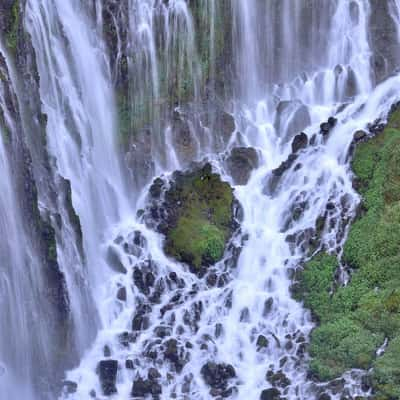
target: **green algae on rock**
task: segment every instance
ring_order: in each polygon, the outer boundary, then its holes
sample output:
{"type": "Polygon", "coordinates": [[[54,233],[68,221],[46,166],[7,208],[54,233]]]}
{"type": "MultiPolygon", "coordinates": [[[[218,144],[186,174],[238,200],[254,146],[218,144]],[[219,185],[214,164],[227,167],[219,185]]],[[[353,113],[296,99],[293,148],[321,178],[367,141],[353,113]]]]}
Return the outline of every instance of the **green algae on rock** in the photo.
{"type": "MultiPolygon", "coordinates": [[[[234,201],[233,190],[227,182],[223,182],[218,174],[212,172],[211,164],[206,164],[205,166],[186,172],[175,171],[168,187],[165,191],[161,209],[165,210],[165,214],[158,223],[157,230],[165,235],[165,243],[164,247],[166,254],[188,264],[197,271],[202,266],[215,265],[223,256],[225,247],[236,226],[234,219],[234,201]]],[[[153,183],[150,189],[150,193],[153,198],[160,198],[164,185],[163,181],[158,178],[153,183]]]]}
{"type": "Polygon", "coordinates": [[[392,109],[387,125],[383,132],[366,142],[360,143],[356,148],[352,165],[356,177],[355,184],[363,198],[360,214],[350,229],[343,253],[343,261],[354,270],[349,285],[333,290],[334,274],[337,264],[336,257],[323,254],[317,255],[308,263],[300,274],[300,280],[296,287],[295,297],[304,301],[306,306],[310,308],[319,325],[311,334],[310,353],[311,357],[310,368],[312,374],[321,381],[335,378],[351,368],[372,369],[372,381],[374,393],[377,399],[385,400],[399,398],[400,376],[400,359],[398,355],[400,339],[400,127],[400,109],[392,109]],[[388,345],[382,356],[377,356],[376,351],[384,343],[387,338],[388,345]]]}

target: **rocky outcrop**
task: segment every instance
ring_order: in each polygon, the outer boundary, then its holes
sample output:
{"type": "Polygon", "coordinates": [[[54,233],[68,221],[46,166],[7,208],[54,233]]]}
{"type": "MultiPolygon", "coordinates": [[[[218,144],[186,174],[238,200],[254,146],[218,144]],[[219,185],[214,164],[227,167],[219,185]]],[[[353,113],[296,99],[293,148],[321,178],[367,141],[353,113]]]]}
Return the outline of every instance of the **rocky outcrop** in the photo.
{"type": "Polygon", "coordinates": [[[257,152],[254,148],[248,147],[237,147],[232,149],[226,161],[228,171],[232,177],[235,183],[239,185],[245,185],[248,181],[250,177],[252,171],[258,167],[259,161],[257,152]]]}
{"type": "Polygon", "coordinates": [[[164,249],[167,254],[189,265],[197,273],[220,260],[224,253],[226,244],[237,227],[234,212],[237,205],[231,188],[228,183],[221,181],[219,175],[213,173],[210,163],[200,167],[196,167],[189,171],[183,172],[177,171],[173,173],[172,178],[168,183],[160,178],[156,179],[150,188],[150,198],[151,202],[145,217],[146,223],[165,235],[165,242],[164,249]]]}
{"type": "Polygon", "coordinates": [[[98,366],[98,372],[103,394],[107,396],[117,393],[116,385],[116,381],[118,366],[118,360],[101,360],[98,366]]]}

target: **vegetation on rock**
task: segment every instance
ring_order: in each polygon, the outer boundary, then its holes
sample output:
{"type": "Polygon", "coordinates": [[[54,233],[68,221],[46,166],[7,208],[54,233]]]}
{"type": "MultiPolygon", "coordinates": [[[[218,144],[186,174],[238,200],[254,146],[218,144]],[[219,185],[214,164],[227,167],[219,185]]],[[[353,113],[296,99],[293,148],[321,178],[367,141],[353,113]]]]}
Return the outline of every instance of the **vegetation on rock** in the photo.
{"type": "Polygon", "coordinates": [[[311,337],[310,352],[312,359],[310,365],[311,372],[321,380],[333,379],[352,367],[366,369],[373,367],[372,380],[377,399],[399,399],[400,375],[400,269],[400,111],[397,109],[392,112],[387,125],[383,133],[357,146],[352,165],[356,178],[356,185],[363,199],[361,213],[352,226],[344,248],[343,261],[354,270],[351,280],[347,286],[333,290],[334,274],[337,264],[336,257],[321,253],[308,263],[301,274],[295,295],[299,299],[303,299],[306,306],[311,309],[319,325],[313,332],[311,337]],[[390,343],[382,356],[376,357],[376,350],[384,343],[385,337],[390,343]]]}
{"type": "MultiPolygon", "coordinates": [[[[234,202],[233,191],[229,184],[221,180],[219,175],[212,172],[210,163],[202,167],[189,172],[175,172],[169,188],[165,193],[163,207],[168,215],[166,219],[159,224],[158,230],[165,234],[166,238],[165,245],[165,250],[168,255],[188,264],[198,270],[201,266],[213,264],[221,259],[224,253],[225,246],[231,235],[234,227],[233,216],[233,206],[234,202]]],[[[162,184],[162,180],[155,180],[150,190],[153,197],[158,197],[162,184]]]]}

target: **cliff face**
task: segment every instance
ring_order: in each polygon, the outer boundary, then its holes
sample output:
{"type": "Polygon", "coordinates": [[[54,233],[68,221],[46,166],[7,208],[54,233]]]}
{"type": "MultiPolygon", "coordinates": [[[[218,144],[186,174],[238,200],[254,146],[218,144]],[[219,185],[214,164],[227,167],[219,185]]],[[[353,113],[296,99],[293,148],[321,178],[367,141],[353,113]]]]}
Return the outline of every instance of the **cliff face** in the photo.
{"type": "Polygon", "coordinates": [[[30,302],[33,308],[35,304],[36,289],[40,291],[40,305],[37,310],[31,310],[32,314],[27,313],[27,323],[35,325],[34,318],[35,313],[45,327],[45,338],[41,329],[31,333],[31,343],[32,357],[36,366],[31,378],[38,393],[50,391],[54,393],[58,391],[65,366],[71,366],[76,362],[77,352],[70,306],[70,300],[65,277],[60,261],[59,250],[64,251],[65,227],[72,226],[74,231],[71,244],[75,249],[76,262],[83,264],[84,260],[80,223],[72,205],[69,182],[58,174],[55,161],[50,158],[48,153],[46,125],[47,117],[42,111],[39,89],[40,80],[37,70],[35,55],[30,38],[24,27],[25,0],[12,0],[0,3],[0,14],[2,31],[0,35],[4,40],[5,52],[0,54],[0,84],[3,102],[0,108],[0,124],[11,170],[17,202],[15,207],[22,216],[26,239],[20,238],[21,254],[28,249],[38,261],[30,272],[32,266],[26,265],[26,279],[33,279],[41,287],[32,287],[32,293],[23,293],[20,302],[30,302]],[[49,381],[44,381],[38,378],[46,374],[51,374],[49,381]]]}

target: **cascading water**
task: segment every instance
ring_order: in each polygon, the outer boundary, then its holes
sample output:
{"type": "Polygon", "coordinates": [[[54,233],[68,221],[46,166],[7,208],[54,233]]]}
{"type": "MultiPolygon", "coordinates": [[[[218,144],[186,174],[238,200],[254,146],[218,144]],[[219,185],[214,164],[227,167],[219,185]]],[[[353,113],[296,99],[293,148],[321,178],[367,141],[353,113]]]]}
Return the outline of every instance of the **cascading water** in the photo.
{"type": "MultiPolygon", "coordinates": [[[[68,372],[62,398],[80,400],[112,395],[117,399],[153,397],[162,399],[259,398],[262,391],[273,385],[265,376],[279,378],[281,396],[288,399],[315,399],[323,386],[308,378],[306,344],[313,326],[310,313],[290,296],[294,271],[309,254],[311,239],[316,243],[314,252],[323,247],[340,255],[350,221],[360,199],[352,187],[348,156],[354,133],[379,117],[385,117],[391,105],[400,99],[400,77],[396,74],[379,85],[370,62],[374,53],[368,31],[375,2],[365,0],[293,1],[222,0],[182,1],[139,0],[86,2],[75,0],[26,0],[25,25],[32,38],[38,66],[42,107],[48,118],[47,127],[48,149],[58,173],[71,182],[73,204],[82,224],[84,263],[69,267],[69,254],[60,244],[58,257],[65,274],[82,357],[78,368],[68,372]],[[162,237],[147,226],[149,179],[161,174],[167,181],[175,169],[185,169],[189,162],[205,157],[233,188],[242,208],[241,227],[231,240],[224,258],[202,278],[193,274],[188,267],[165,256],[162,237]],[[116,130],[152,134],[149,156],[154,164],[144,185],[131,185],[118,154],[116,130]],[[259,164],[245,185],[236,185],[222,154],[238,146],[256,148],[259,164]],[[221,103],[234,114],[235,130],[225,143],[213,129],[213,106],[221,103]],[[211,361],[224,366],[225,381],[210,388],[204,380],[204,366],[211,361]],[[231,52],[220,53],[222,13],[230,11],[232,19],[229,23],[231,52]],[[223,98],[218,77],[221,68],[230,78],[232,98],[223,98]],[[292,149],[292,138],[303,130],[307,145],[299,150],[292,149]],[[208,40],[198,45],[199,25],[206,28],[208,40]],[[116,40],[109,66],[106,43],[116,40]],[[97,331],[97,337],[84,354],[84,346],[92,338],[88,331],[97,331]],[[180,136],[193,145],[187,155],[180,136]],[[226,60],[229,67],[221,66],[222,53],[226,60]],[[316,238],[321,215],[320,240],[316,238]],[[116,383],[106,380],[116,375],[116,383]]],[[[13,208],[13,178],[8,165],[6,147],[0,145],[0,159],[3,176],[0,203],[1,230],[7,229],[9,240],[0,244],[0,253],[7,261],[0,269],[0,299],[8,311],[30,284],[19,278],[26,262],[35,263],[19,212],[13,208]],[[11,244],[23,240],[27,253],[19,253],[11,244]]],[[[31,308],[1,315],[0,362],[5,364],[7,376],[0,365],[0,382],[7,382],[8,397],[22,396],[36,400],[34,393],[16,392],[14,380],[30,383],[29,372],[19,368],[23,361],[12,358],[9,338],[14,331],[26,331],[24,316],[41,308],[34,294],[31,308]]],[[[344,375],[346,389],[351,396],[365,395],[360,384],[360,371],[350,371],[344,375]]],[[[398,1],[392,0],[389,7],[394,21],[399,19],[398,1]]],[[[24,356],[29,367],[35,363],[28,351],[24,356]]]]}

